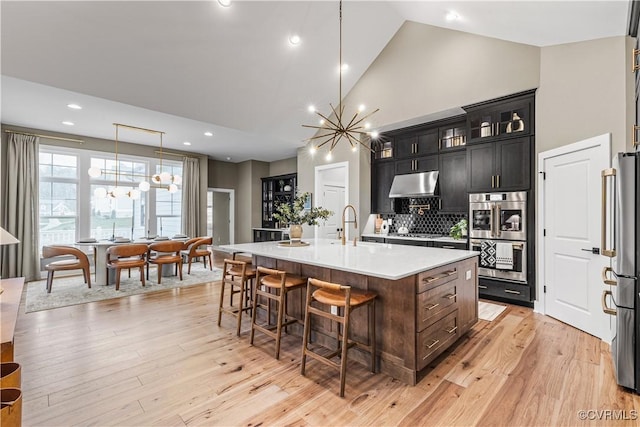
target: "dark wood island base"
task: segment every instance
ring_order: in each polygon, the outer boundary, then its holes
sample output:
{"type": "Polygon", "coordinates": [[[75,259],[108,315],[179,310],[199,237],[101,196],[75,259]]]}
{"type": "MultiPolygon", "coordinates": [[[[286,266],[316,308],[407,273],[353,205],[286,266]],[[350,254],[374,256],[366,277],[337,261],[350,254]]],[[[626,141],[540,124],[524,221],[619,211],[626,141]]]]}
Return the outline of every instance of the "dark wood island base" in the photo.
{"type": "MultiPolygon", "coordinates": [[[[299,275],[351,286],[358,289],[375,291],[378,295],[376,306],[376,318],[377,362],[378,370],[411,385],[415,385],[420,378],[419,372],[466,333],[478,321],[478,298],[477,257],[469,258],[396,280],[392,280],[317,266],[262,256],[254,255],[255,265],[275,268],[299,275]]],[[[314,320],[312,339],[333,349],[336,345],[336,330],[327,319],[314,320]]],[[[350,334],[357,339],[366,341],[368,320],[368,314],[366,310],[353,312],[350,334]]],[[[291,293],[287,304],[289,313],[302,320],[304,311],[304,292],[296,291],[291,293]]],[[[349,356],[368,366],[369,355],[354,348],[349,356]]],[[[289,331],[302,336],[302,327],[294,324],[289,331]]]]}

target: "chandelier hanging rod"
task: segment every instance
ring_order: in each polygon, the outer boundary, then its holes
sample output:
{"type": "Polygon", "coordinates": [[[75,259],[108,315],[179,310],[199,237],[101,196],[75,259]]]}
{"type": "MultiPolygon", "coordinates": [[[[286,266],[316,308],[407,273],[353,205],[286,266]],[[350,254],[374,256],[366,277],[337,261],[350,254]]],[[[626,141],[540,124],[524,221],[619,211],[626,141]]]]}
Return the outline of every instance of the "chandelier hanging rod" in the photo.
{"type": "Polygon", "coordinates": [[[138,127],[135,126],[118,123],[113,123],[114,126],[117,126],[130,129],[149,133],[156,134],[165,134],[165,132],[156,130],[138,127]]]}

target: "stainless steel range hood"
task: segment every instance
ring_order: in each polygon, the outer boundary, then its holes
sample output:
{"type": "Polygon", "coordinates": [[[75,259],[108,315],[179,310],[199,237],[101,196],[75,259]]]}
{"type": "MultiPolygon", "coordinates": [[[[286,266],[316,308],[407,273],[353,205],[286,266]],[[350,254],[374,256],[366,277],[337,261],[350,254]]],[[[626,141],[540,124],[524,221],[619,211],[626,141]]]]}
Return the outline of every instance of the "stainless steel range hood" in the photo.
{"type": "Polygon", "coordinates": [[[393,180],[389,196],[389,198],[429,197],[438,195],[438,171],[431,171],[429,172],[401,175],[396,175],[393,180]]]}

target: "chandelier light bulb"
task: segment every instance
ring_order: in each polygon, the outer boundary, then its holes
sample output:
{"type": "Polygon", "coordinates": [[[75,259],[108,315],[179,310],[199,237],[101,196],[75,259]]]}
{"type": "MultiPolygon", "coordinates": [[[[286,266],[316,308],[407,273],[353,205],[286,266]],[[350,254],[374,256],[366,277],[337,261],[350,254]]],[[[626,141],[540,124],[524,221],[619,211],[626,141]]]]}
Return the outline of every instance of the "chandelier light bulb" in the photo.
{"type": "Polygon", "coordinates": [[[329,151],[326,156],[325,159],[328,161],[332,160],[332,153],[333,152],[329,151]]]}
{"type": "Polygon", "coordinates": [[[163,172],[159,175],[161,183],[162,182],[169,182],[171,179],[171,175],[167,172],[163,172]]]}
{"type": "Polygon", "coordinates": [[[161,180],[160,175],[158,174],[154,174],[152,177],[152,182],[156,184],[160,184],[161,180]]]}
{"type": "Polygon", "coordinates": [[[378,138],[379,134],[378,131],[372,131],[370,134],[371,138],[378,138]]]}
{"type": "Polygon", "coordinates": [[[173,183],[177,185],[180,185],[182,183],[182,179],[180,175],[174,175],[173,178],[173,183]]]}
{"type": "Polygon", "coordinates": [[[126,193],[124,189],[120,187],[116,187],[112,190],[113,196],[114,197],[120,197],[125,195],[126,193]]]}
{"type": "Polygon", "coordinates": [[[219,5],[226,8],[231,6],[231,0],[218,0],[219,5]]]}
{"type": "Polygon", "coordinates": [[[107,190],[103,187],[99,187],[94,190],[94,196],[98,198],[105,198],[107,195],[107,190]]]}
{"type": "Polygon", "coordinates": [[[178,188],[176,184],[170,184],[168,188],[169,193],[176,193],[178,190],[178,188]]]}
{"type": "Polygon", "coordinates": [[[316,153],[317,149],[315,146],[316,145],[310,145],[309,149],[309,153],[310,151],[311,155],[314,155],[316,153]]]}
{"type": "Polygon", "coordinates": [[[88,175],[93,178],[95,178],[100,177],[102,173],[101,168],[100,168],[96,166],[93,166],[88,169],[88,175]]]}
{"type": "Polygon", "coordinates": [[[141,194],[139,190],[135,189],[129,191],[129,197],[134,200],[136,200],[140,199],[141,194]]]}
{"type": "Polygon", "coordinates": [[[372,125],[368,122],[367,121],[364,125],[365,130],[366,129],[369,129],[371,126],[372,125]]]}
{"type": "Polygon", "coordinates": [[[313,105],[309,105],[307,108],[310,113],[314,113],[316,110],[315,106],[313,105]]]}
{"type": "Polygon", "coordinates": [[[358,147],[357,145],[353,145],[351,149],[352,152],[356,152],[358,147]]]}
{"type": "Polygon", "coordinates": [[[358,112],[363,112],[366,108],[367,107],[363,104],[360,104],[358,107],[358,112]]]}
{"type": "Polygon", "coordinates": [[[149,191],[150,187],[150,184],[146,181],[141,181],[138,186],[141,191],[145,192],[149,191]]]}

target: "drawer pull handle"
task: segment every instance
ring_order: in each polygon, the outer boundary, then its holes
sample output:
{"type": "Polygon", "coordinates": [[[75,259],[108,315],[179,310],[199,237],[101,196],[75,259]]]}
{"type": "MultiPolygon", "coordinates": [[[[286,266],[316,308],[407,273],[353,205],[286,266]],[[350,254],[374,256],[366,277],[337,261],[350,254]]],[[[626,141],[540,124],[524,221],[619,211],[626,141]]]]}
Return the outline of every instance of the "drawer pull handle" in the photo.
{"type": "Polygon", "coordinates": [[[433,340],[432,343],[426,346],[429,350],[430,349],[432,348],[440,342],[440,340],[433,340]]]}
{"type": "Polygon", "coordinates": [[[427,283],[430,283],[440,279],[454,275],[456,272],[456,270],[448,270],[436,276],[429,276],[424,278],[423,281],[427,283]]]}
{"type": "Polygon", "coordinates": [[[445,329],[446,332],[450,334],[454,333],[457,329],[457,326],[454,326],[449,329],[445,329]]]}
{"type": "Polygon", "coordinates": [[[457,296],[457,294],[447,294],[449,295],[445,295],[444,298],[450,299],[448,300],[455,299],[457,296]]]}
{"type": "Polygon", "coordinates": [[[478,288],[481,289],[487,289],[487,286],[482,285],[478,285],[478,288]]]}
{"type": "Polygon", "coordinates": [[[424,308],[429,311],[433,309],[434,309],[440,305],[441,304],[437,303],[430,306],[424,308]]]}
{"type": "Polygon", "coordinates": [[[521,295],[521,292],[508,289],[505,289],[505,293],[515,294],[517,295],[521,295]]]}

